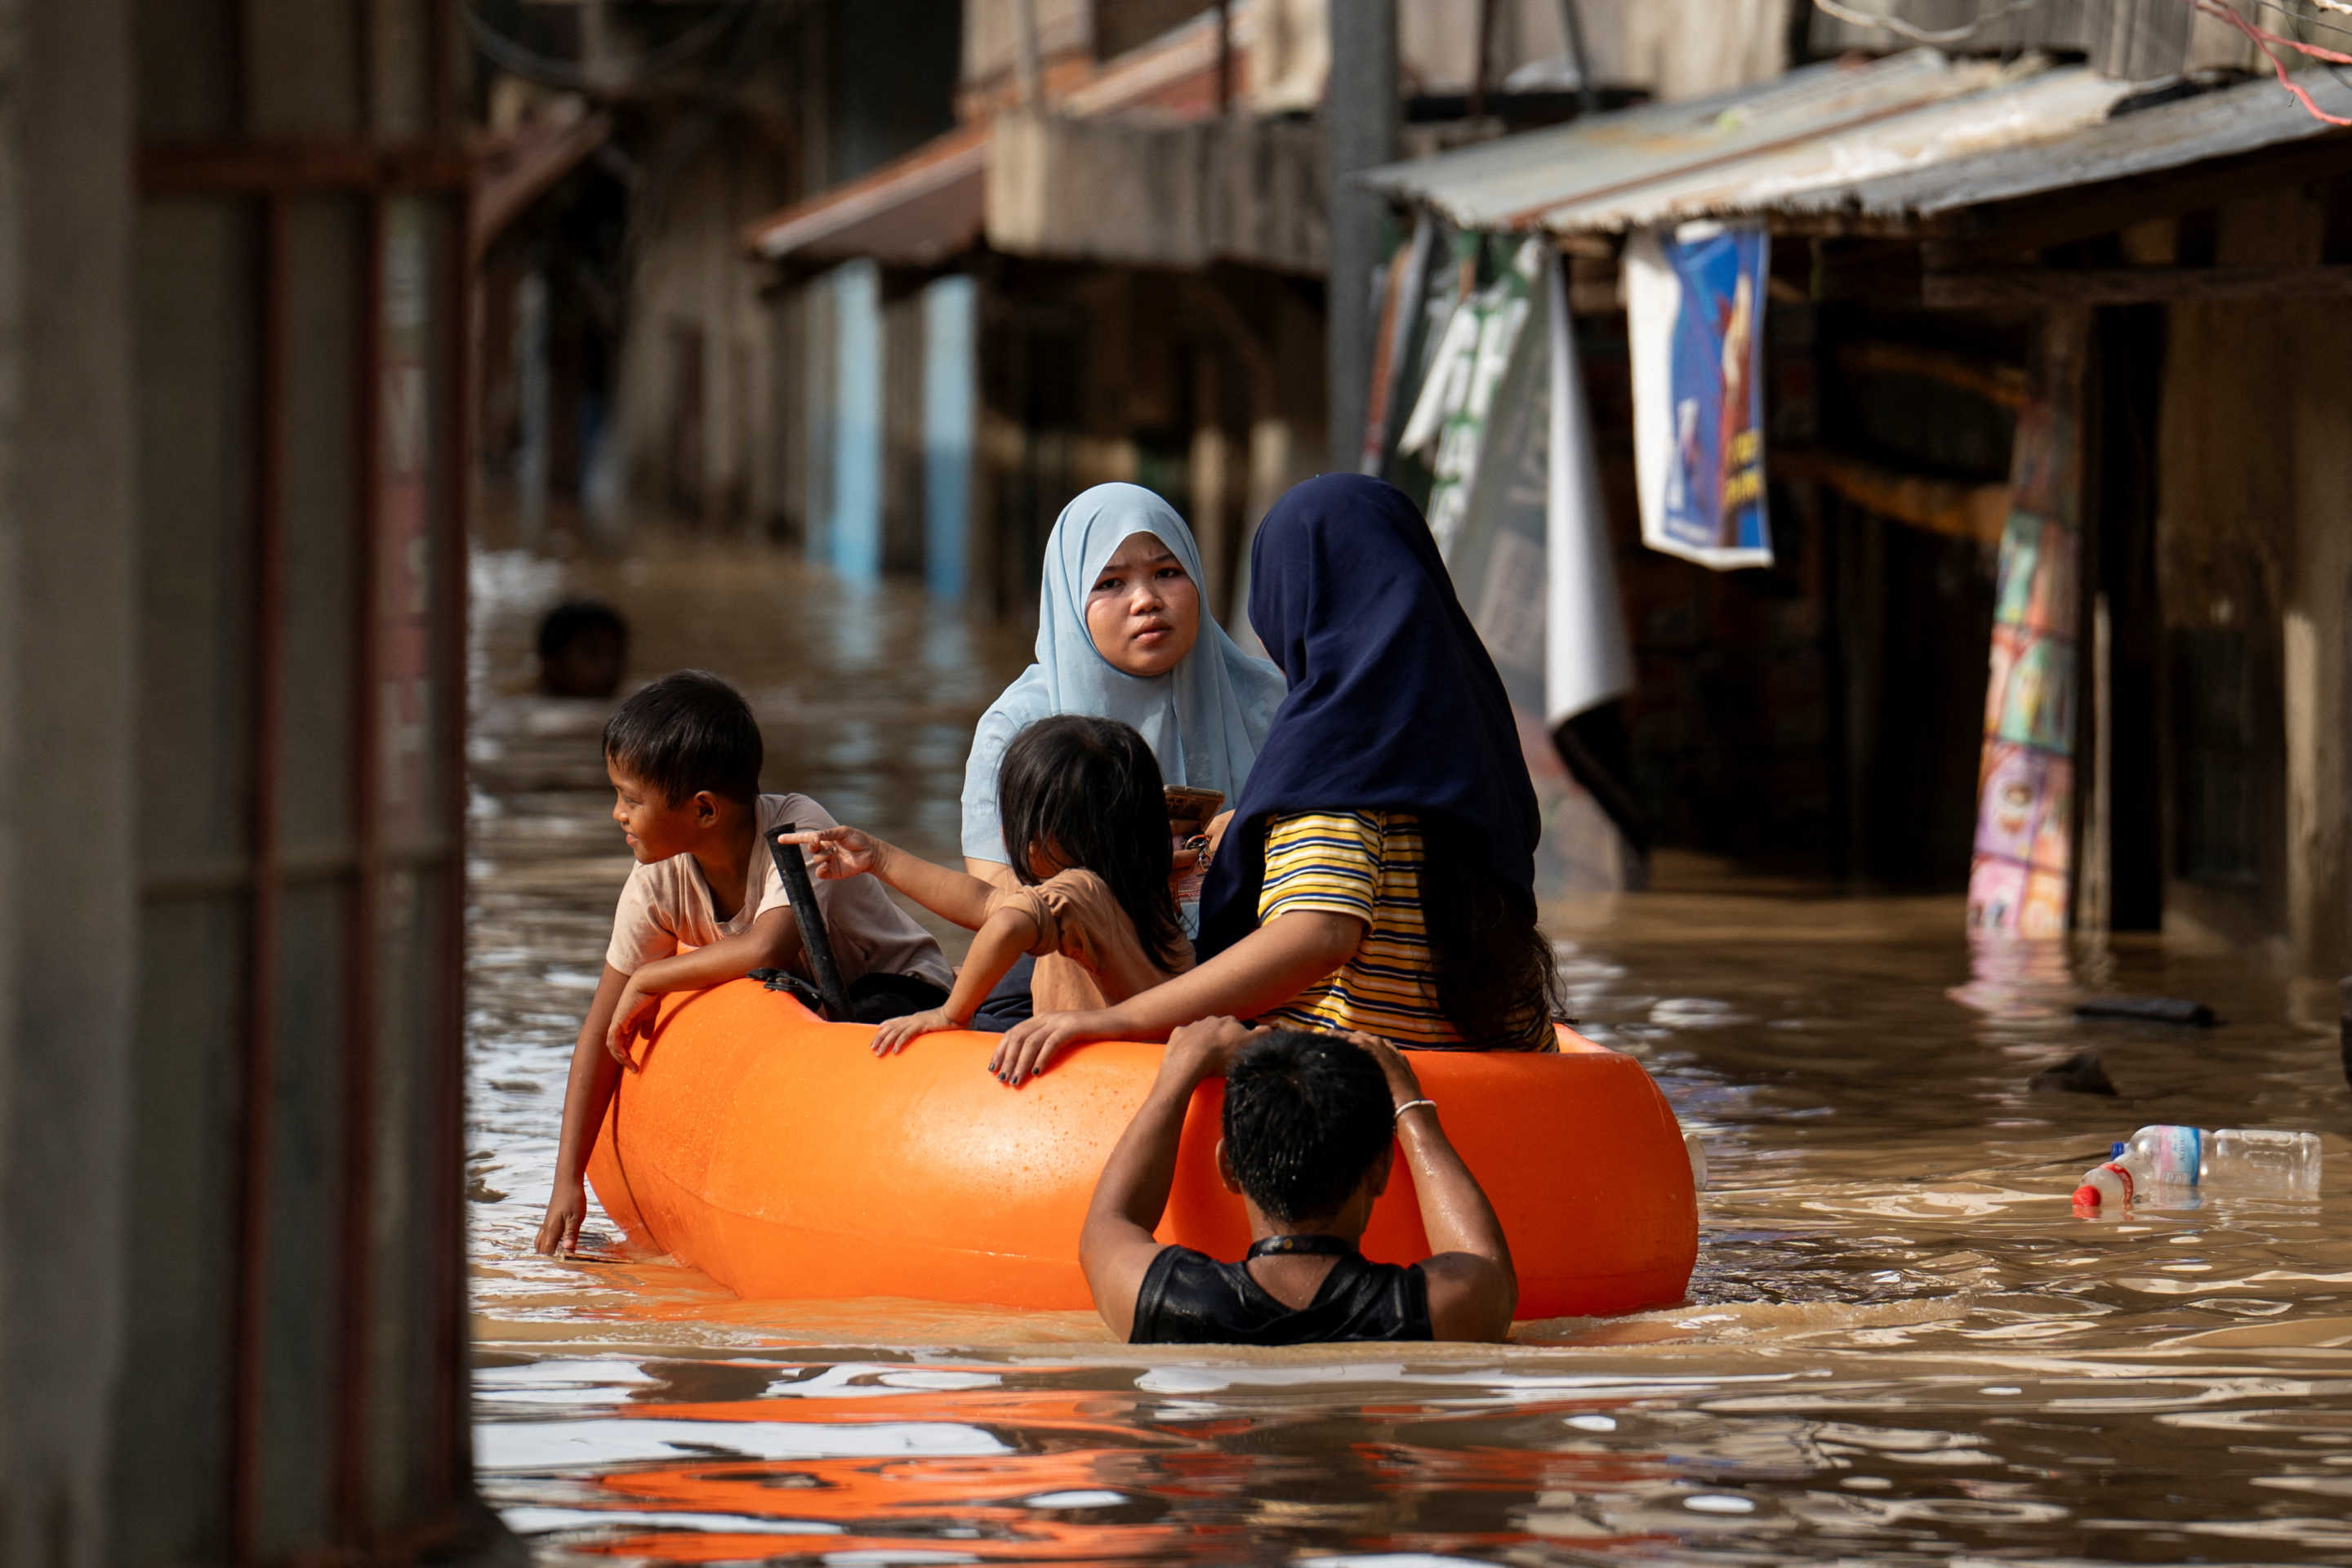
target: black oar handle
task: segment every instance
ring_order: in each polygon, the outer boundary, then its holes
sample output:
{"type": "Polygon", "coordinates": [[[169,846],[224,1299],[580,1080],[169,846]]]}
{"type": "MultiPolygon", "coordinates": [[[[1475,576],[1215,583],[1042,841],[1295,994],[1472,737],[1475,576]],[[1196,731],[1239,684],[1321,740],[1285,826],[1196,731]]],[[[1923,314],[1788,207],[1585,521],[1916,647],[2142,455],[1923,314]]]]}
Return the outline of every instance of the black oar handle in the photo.
{"type": "Polygon", "coordinates": [[[765,838],[799,926],[804,953],[829,1016],[835,1021],[850,1021],[849,1008],[824,922],[803,858],[797,847],[779,843],[781,837],[796,833],[796,825],[788,821],[772,829],[765,838]]]}

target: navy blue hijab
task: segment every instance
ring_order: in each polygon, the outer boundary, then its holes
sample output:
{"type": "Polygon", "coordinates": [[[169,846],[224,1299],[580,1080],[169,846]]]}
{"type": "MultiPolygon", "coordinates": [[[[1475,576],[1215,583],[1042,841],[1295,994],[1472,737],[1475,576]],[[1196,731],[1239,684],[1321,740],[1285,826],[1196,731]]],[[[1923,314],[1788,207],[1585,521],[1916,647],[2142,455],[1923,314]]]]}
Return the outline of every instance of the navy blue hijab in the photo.
{"type": "Polygon", "coordinates": [[[1251,555],[1250,620],[1288,683],[1203,887],[1201,956],[1223,951],[1255,927],[1268,817],[1307,811],[1389,810],[1448,815],[1483,837],[1496,875],[1531,897],[1539,815],[1506,692],[1490,657],[1464,613],[1423,516],[1400,489],[1372,478],[1335,472],[1291,489],[1260,523],[1251,555]]]}

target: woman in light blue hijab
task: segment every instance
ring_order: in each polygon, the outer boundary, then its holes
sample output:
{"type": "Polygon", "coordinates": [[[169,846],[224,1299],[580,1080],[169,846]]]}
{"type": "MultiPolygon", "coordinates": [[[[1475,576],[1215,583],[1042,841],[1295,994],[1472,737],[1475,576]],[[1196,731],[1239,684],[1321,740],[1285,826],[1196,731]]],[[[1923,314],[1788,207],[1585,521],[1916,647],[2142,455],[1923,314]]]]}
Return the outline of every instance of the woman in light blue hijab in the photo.
{"type": "Polygon", "coordinates": [[[1285,680],[1271,662],[1245,655],[1201,605],[1202,570],[1196,543],[1182,518],[1159,495],[1134,484],[1110,482],[1086,490],[1064,508],[1046,545],[1034,662],[995,701],[979,721],[969,759],[962,804],[962,848],[973,875],[1010,881],[1010,866],[999,823],[997,776],[1004,749],[1023,728],[1051,714],[1076,713],[1119,720],[1139,730],[1157,758],[1166,782],[1238,796],[1285,691],[1285,680]]]}

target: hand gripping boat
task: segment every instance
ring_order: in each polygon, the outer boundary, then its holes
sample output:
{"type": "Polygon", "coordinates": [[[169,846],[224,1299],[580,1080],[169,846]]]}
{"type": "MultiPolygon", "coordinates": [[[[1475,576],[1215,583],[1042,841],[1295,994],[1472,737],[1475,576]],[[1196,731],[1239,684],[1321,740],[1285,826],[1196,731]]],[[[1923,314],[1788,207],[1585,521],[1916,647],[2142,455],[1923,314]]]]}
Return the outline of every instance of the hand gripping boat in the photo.
{"type": "MultiPolygon", "coordinates": [[[[1160,1046],[1108,1042],[1073,1048],[1024,1089],[1006,1088],[983,1069],[999,1037],[967,1033],[924,1036],[889,1059],[870,1054],[871,1026],[824,1023],[789,996],[748,980],[667,998],[638,1073],[625,1073],[588,1170],[606,1211],[637,1245],[668,1254],[748,1299],[907,1298],[1042,1310],[1085,1310],[1091,1304],[1076,1258],[1078,1233],[1098,1173],[1156,1077],[1160,1046]]],[[[1625,1312],[1681,1300],[1696,1258],[1696,1223],[1692,1173],[1675,1118],[1639,1062],[1562,1031],[1560,1055],[1413,1053],[1410,1059],[1453,1141],[1499,1213],[1518,1270],[1520,1319],[1625,1312]]],[[[1208,1081],[1191,1105],[1162,1237],[1231,1259],[1250,1241],[1240,1200],[1224,1190],[1213,1169],[1223,1085],[1208,1081]]],[[[1408,1174],[1401,1160],[1362,1244],[1374,1260],[1412,1262],[1428,1253],[1408,1174]]]]}

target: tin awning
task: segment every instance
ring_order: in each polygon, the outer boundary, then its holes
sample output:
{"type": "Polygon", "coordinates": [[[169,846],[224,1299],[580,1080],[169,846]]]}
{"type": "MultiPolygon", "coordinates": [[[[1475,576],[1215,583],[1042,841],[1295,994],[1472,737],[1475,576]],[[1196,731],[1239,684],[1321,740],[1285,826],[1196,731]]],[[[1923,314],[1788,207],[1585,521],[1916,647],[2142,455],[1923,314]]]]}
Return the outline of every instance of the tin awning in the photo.
{"type": "MultiPolygon", "coordinates": [[[[890,264],[930,267],[967,249],[980,237],[985,219],[992,130],[983,120],[949,132],[871,174],[756,221],[744,235],[746,247],[765,258],[821,266],[862,257],[890,264]]],[[[1219,49],[1214,12],[1204,12],[1150,44],[1091,68],[1081,79],[1055,85],[1047,98],[1056,117],[1080,118],[1139,111],[1151,123],[1183,124],[1215,116],[1219,49]]]]}
{"type": "Polygon", "coordinates": [[[863,178],[760,220],[745,237],[750,248],[770,259],[790,258],[821,265],[856,258],[871,258],[889,264],[929,266],[967,249],[980,234],[983,216],[989,128],[979,124],[951,132],[863,178]]]}
{"type": "MultiPolygon", "coordinates": [[[[1925,48],[1864,64],[1827,63],[1704,100],[1651,105],[1372,171],[1361,178],[1396,198],[1428,205],[1465,228],[1606,234],[1693,218],[1759,218],[1819,231],[1900,232],[1950,211],[2147,174],[2334,132],[2267,78],[2168,101],[2147,101],[2126,82],[2035,58],[2007,63],[1954,60],[1925,48]]],[[[2301,79],[2324,109],[2352,113],[2352,86],[2315,72],[2301,79]]]]}

